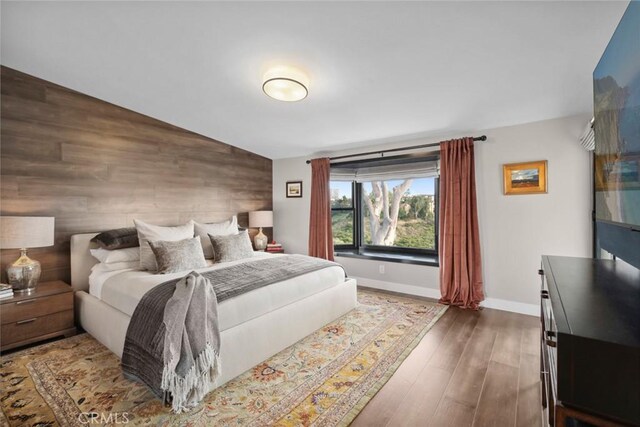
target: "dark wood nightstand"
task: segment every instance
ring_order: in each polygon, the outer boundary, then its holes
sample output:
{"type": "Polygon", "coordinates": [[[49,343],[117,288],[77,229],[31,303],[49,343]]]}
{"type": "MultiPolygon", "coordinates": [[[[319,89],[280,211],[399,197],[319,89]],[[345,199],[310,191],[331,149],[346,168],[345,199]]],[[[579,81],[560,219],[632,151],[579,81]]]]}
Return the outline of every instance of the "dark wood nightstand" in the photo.
{"type": "Polygon", "coordinates": [[[0,351],[6,350],[62,335],[67,336],[75,335],[76,331],[74,324],[74,293],[72,288],[64,282],[60,281],[40,282],[32,294],[14,294],[13,298],[0,300],[0,321],[1,325],[0,346],[0,351]]]}

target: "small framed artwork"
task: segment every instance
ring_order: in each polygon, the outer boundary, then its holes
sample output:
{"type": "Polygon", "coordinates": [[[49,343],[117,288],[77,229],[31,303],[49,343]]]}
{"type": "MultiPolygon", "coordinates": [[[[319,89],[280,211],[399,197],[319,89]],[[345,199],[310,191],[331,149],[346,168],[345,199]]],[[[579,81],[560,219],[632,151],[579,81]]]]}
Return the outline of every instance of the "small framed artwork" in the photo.
{"type": "Polygon", "coordinates": [[[532,194],[547,193],[547,160],[540,161],[508,164],[503,164],[504,195],[532,194]]]}
{"type": "Polygon", "coordinates": [[[286,197],[289,198],[301,198],[302,196],[302,181],[290,181],[286,183],[286,197]]]}

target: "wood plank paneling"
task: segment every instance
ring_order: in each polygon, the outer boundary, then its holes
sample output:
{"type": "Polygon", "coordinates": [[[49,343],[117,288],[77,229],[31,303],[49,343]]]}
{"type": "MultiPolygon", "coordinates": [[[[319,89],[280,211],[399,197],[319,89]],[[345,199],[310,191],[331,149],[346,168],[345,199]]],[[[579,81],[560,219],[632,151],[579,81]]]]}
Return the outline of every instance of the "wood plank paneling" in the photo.
{"type": "MultiPolygon", "coordinates": [[[[0,215],[56,216],[56,244],[52,247],[31,250],[32,256],[43,264],[43,279],[69,281],[69,236],[75,233],[98,231],[131,225],[134,217],[159,224],[172,225],[185,222],[192,218],[202,221],[219,221],[237,213],[242,226],[247,226],[247,211],[272,208],[272,164],[271,160],[54,84],[5,67],[1,67],[0,184],[1,196],[0,215]]],[[[6,281],[5,272],[6,264],[17,258],[17,250],[1,250],[2,279],[6,281]]]]}

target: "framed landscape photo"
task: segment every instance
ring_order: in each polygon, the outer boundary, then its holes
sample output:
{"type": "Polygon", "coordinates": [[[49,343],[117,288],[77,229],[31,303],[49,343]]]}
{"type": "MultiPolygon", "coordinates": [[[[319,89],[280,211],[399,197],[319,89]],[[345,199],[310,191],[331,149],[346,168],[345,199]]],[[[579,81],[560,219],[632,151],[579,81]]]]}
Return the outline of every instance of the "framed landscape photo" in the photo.
{"type": "Polygon", "coordinates": [[[547,160],[540,161],[508,164],[503,164],[504,195],[534,194],[547,193],[547,160]]]}
{"type": "Polygon", "coordinates": [[[301,198],[302,196],[302,181],[290,181],[286,183],[286,197],[289,198],[301,198]]]}

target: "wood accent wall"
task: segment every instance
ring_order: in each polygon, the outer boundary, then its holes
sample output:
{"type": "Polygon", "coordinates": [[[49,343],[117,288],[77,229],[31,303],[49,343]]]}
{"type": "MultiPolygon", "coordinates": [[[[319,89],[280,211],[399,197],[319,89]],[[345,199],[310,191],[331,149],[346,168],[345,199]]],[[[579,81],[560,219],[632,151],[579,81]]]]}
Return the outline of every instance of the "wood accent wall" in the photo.
{"type": "MultiPolygon", "coordinates": [[[[248,211],[272,208],[272,160],[171,125],[3,66],[1,70],[0,215],[55,216],[56,246],[29,250],[32,257],[42,263],[42,280],[70,280],[70,234],[99,231],[133,225],[134,218],[165,225],[177,225],[192,219],[203,222],[223,220],[238,213],[240,225],[247,226],[248,211]]],[[[6,264],[16,260],[19,254],[18,250],[1,250],[2,281],[6,280],[6,264]]]]}

